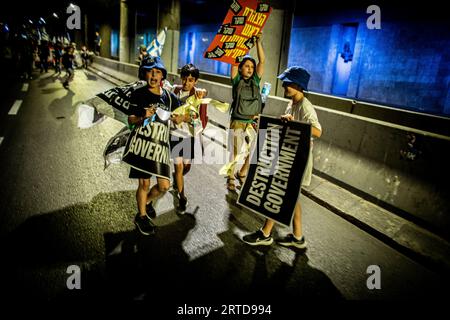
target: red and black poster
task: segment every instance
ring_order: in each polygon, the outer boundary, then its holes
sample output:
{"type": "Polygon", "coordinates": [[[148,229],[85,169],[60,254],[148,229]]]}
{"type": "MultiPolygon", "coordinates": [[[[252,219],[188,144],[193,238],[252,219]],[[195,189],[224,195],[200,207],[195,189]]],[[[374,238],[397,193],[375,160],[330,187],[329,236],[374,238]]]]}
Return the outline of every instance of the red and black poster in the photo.
{"type": "Polygon", "coordinates": [[[272,9],[268,3],[263,2],[256,0],[236,0],[231,4],[226,16],[215,37],[205,53],[205,58],[212,59],[235,65],[239,63],[241,60],[255,44],[254,39],[262,30],[267,21],[272,9]]]}
{"type": "Polygon", "coordinates": [[[257,143],[258,149],[253,152],[249,172],[239,195],[238,203],[254,212],[287,226],[291,223],[300,188],[303,175],[308,159],[310,147],[311,129],[311,124],[295,121],[283,122],[278,118],[270,117],[261,115],[259,121],[257,143]]]}

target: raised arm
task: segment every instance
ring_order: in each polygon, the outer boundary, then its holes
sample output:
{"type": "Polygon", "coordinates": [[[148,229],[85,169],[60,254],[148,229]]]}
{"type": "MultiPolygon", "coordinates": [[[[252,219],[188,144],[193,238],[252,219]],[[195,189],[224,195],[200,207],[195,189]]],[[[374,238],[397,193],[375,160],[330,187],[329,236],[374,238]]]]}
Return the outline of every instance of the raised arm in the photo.
{"type": "Polygon", "coordinates": [[[258,58],[258,62],[256,67],[256,71],[259,77],[260,78],[261,78],[264,72],[265,59],[265,55],[264,50],[262,44],[262,33],[259,33],[256,38],[257,54],[258,58]]]}
{"type": "Polygon", "coordinates": [[[231,69],[231,73],[230,75],[232,81],[237,75],[238,73],[238,66],[236,65],[232,65],[231,69]]]}

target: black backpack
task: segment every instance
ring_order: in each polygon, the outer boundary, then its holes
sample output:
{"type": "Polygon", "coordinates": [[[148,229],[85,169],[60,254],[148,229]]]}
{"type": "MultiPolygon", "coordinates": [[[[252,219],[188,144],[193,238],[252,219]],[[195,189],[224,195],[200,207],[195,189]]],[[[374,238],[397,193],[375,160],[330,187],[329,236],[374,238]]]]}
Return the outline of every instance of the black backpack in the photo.
{"type": "Polygon", "coordinates": [[[260,114],[262,109],[262,105],[261,96],[259,88],[256,83],[255,79],[253,77],[248,80],[241,79],[233,93],[232,119],[248,120],[253,118],[253,116],[260,114]]]}

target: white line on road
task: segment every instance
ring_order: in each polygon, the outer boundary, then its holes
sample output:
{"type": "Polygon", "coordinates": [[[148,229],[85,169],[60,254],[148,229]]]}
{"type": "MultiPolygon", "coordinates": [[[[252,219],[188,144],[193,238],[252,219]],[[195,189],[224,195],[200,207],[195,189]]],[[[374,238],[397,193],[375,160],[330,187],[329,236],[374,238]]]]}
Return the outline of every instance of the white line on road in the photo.
{"type": "Polygon", "coordinates": [[[16,115],[18,112],[21,105],[23,101],[24,100],[16,100],[8,113],[8,115],[16,115]]]}
{"type": "Polygon", "coordinates": [[[22,90],[20,91],[24,92],[28,91],[29,85],[28,83],[24,83],[22,87],[22,90]]]}
{"type": "Polygon", "coordinates": [[[1,145],[4,139],[4,137],[0,137],[0,145],[1,145]]]}

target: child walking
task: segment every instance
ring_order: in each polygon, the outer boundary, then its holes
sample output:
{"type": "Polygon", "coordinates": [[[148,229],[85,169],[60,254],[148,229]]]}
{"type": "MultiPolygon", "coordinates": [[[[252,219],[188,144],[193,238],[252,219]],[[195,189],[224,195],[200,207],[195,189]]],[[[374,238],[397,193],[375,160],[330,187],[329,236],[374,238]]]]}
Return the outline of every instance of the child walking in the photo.
{"type": "MultiPolygon", "coordinates": [[[[235,160],[237,156],[243,152],[241,149],[246,142],[250,146],[256,136],[256,132],[253,125],[262,109],[262,104],[260,91],[260,82],[264,72],[265,56],[261,41],[261,32],[256,38],[256,45],[257,49],[258,63],[252,57],[248,55],[244,57],[238,66],[232,66],[231,70],[232,92],[233,101],[231,107],[230,140],[232,147],[230,151],[231,162],[235,160]]],[[[249,152],[246,153],[244,164],[237,173],[234,164],[228,172],[227,185],[227,189],[231,191],[235,191],[235,178],[239,179],[240,187],[243,184],[249,168],[249,152]]]]}
{"type": "MultiPolygon", "coordinates": [[[[304,91],[306,91],[310,77],[309,73],[305,69],[295,66],[288,69],[277,78],[283,80],[283,87],[285,91],[284,96],[291,99],[284,114],[281,119],[285,121],[289,121],[296,120],[311,123],[311,139],[320,137],[322,132],[321,126],[319,122],[314,108],[310,101],[304,95],[304,91]]],[[[302,232],[301,211],[300,197],[301,193],[301,188],[300,188],[294,212],[293,225],[293,232],[285,237],[276,241],[281,245],[288,247],[293,247],[301,249],[305,249],[307,244],[302,232]]],[[[243,237],[243,241],[252,246],[265,245],[270,245],[274,242],[271,234],[274,224],[273,220],[267,219],[262,228],[253,233],[243,237]]],[[[311,140],[311,145],[310,152],[301,185],[302,187],[309,186],[311,180],[313,164],[312,149],[313,145],[311,140]]]]}
{"type": "MultiPolygon", "coordinates": [[[[201,133],[207,121],[206,112],[206,105],[202,104],[199,109],[199,114],[192,113],[186,116],[183,122],[177,124],[172,121],[171,130],[171,154],[174,161],[174,168],[175,172],[174,179],[174,188],[178,193],[178,203],[177,212],[184,213],[188,203],[185,191],[184,176],[190,171],[191,163],[194,158],[195,152],[195,142],[198,138],[201,142],[201,133]]],[[[194,96],[199,99],[206,97],[206,89],[201,89],[196,87],[200,74],[199,70],[194,64],[186,64],[181,70],[181,75],[182,85],[177,85],[173,86],[173,92],[179,99],[182,105],[185,103],[188,98],[194,96]]]]}

